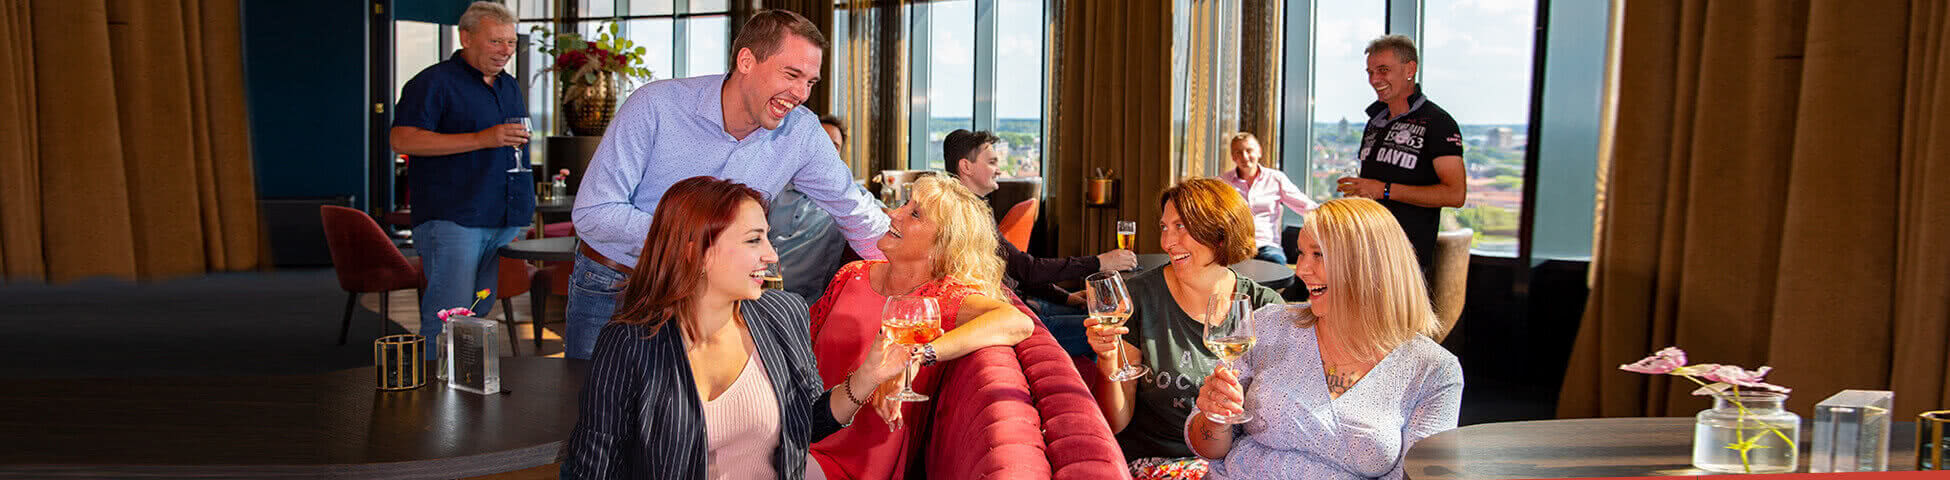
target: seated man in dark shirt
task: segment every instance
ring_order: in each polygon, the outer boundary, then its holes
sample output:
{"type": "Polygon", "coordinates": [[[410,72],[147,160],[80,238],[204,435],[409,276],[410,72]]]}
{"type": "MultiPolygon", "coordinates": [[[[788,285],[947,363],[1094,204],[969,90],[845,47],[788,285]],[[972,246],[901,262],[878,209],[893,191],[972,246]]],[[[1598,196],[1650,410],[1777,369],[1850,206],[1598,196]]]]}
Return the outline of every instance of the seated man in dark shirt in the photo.
{"type": "MultiPolygon", "coordinates": [[[[1068,294],[1054,287],[1053,283],[1081,278],[1099,271],[1117,271],[1130,270],[1136,266],[1136,255],[1128,250],[1118,249],[1094,256],[1038,258],[1028,254],[998,235],[1000,254],[1005,258],[1007,279],[1018,295],[1043,321],[1067,350],[1074,354],[1090,353],[1080,319],[1075,316],[1084,314],[1081,295],[1068,294]]],[[[957,130],[947,135],[943,143],[946,170],[975,194],[986,197],[998,188],[1000,152],[995,148],[1001,139],[992,132],[957,130]]]]}

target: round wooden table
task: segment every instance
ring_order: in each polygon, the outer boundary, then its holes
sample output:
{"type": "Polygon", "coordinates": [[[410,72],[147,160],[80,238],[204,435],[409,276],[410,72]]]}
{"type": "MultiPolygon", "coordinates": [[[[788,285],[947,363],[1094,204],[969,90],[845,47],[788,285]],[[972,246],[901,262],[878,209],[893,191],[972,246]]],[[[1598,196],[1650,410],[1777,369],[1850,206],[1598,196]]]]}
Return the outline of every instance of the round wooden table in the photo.
{"type": "Polygon", "coordinates": [[[521,260],[544,261],[573,261],[579,244],[577,237],[553,237],[548,238],[521,240],[515,241],[498,249],[499,256],[521,260]]]}
{"type": "Polygon", "coordinates": [[[575,195],[561,195],[549,201],[542,201],[538,199],[535,209],[536,214],[547,213],[559,213],[568,212],[573,209],[575,199],[575,195]]]}
{"type": "MultiPolygon", "coordinates": [[[[1245,261],[1228,266],[1235,271],[1259,284],[1276,290],[1286,288],[1294,283],[1294,274],[1293,269],[1286,266],[1262,260],[1249,258],[1245,261]]],[[[1137,270],[1146,270],[1163,266],[1170,262],[1170,257],[1165,254],[1142,254],[1137,256],[1137,270]]]]}
{"type": "MultiPolygon", "coordinates": [[[[1515,479],[1713,475],[1691,467],[1694,419],[1690,417],[1666,417],[1658,418],[1614,418],[1568,419],[1478,424],[1433,435],[1415,444],[1404,458],[1406,476],[1418,480],[1445,479],[1515,479]]],[[[1895,422],[1891,429],[1888,448],[1890,471],[1914,470],[1915,422],[1895,422]]],[[[1801,437],[1797,442],[1801,451],[1798,472],[1807,473],[1812,423],[1804,420],[1801,437]]]]}
{"type": "Polygon", "coordinates": [[[456,478],[514,471],[558,462],[577,417],[578,397],[587,367],[587,361],[532,357],[501,358],[503,393],[483,396],[432,384],[401,392],[377,392],[373,367],[310,375],[271,376],[33,379],[9,380],[0,391],[0,421],[8,432],[0,437],[0,477],[45,477],[412,478],[456,478]]]}

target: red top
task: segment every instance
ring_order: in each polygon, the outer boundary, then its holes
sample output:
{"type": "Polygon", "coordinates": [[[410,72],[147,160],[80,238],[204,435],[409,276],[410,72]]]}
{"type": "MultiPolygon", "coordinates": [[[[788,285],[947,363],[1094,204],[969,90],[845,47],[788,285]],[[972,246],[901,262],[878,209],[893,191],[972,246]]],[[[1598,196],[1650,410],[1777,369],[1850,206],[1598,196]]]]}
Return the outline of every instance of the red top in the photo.
{"type": "MultiPolygon", "coordinates": [[[[811,308],[811,330],[814,354],[825,386],[833,389],[861,364],[880,329],[882,308],[887,298],[872,289],[868,273],[874,265],[887,263],[883,260],[861,260],[844,266],[834,277],[820,301],[811,308]]],[[[811,453],[828,479],[881,480],[906,477],[907,464],[926,437],[912,434],[918,429],[926,429],[935,400],[905,403],[903,411],[904,427],[898,431],[889,431],[886,421],[871,407],[872,400],[855,415],[852,425],[811,445],[811,453]]],[[[981,294],[974,286],[943,277],[922,285],[908,295],[935,297],[941,309],[943,331],[952,330],[962,301],[966,296],[981,294]]],[[[938,366],[920,367],[913,381],[912,390],[934,397],[940,383],[938,366]]],[[[872,392],[853,392],[857,399],[872,392]]],[[[836,397],[832,401],[850,401],[836,397]]]]}

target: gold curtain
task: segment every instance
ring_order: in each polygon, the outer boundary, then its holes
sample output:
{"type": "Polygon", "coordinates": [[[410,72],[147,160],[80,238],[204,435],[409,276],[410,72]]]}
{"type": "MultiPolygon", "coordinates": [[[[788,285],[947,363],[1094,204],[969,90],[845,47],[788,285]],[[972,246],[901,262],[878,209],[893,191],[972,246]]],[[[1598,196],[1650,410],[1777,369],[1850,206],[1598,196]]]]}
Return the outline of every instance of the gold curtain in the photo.
{"type": "Polygon", "coordinates": [[[1184,92],[1185,110],[1183,143],[1178,152],[1181,176],[1205,176],[1215,174],[1229,165],[1229,151],[1222,138],[1239,130],[1240,43],[1241,31],[1237,0],[1192,0],[1186,20],[1188,32],[1187,36],[1184,92]]]}
{"type": "Polygon", "coordinates": [[[0,103],[0,137],[6,144],[0,158],[0,271],[9,279],[61,282],[94,276],[148,279],[213,271],[257,268],[261,247],[244,104],[238,2],[214,0],[91,0],[54,2],[11,2],[1,13],[8,45],[0,48],[0,59],[9,67],[0,80],[8,93],[0,103]]]}
{"type": "Polygon", "coordinates": [[[909,59],[903,8],[909,2],[905,0],[844,0],[839,8],[846,10],[846,39],[837,41],[848,42],[847,58],[843,60],[846,104],[837,106],[834,111],[847,125],[848,136],[843,154],[855,170],[856,178],[868,178],[876,171],[906,169],[908,133],[906,126],[909,59]]]}
{"type": "Polygon", "coordinates": [[[1707,407],[1685,380],[1619,372],[1616,367],[1670,344],[1686,349],[1692,361],[1775,367],[1769,381],[1795,388],[1789,408],[1804,412],[1828,395],[1845,388],[1895,390],[1898,419],[1950,403],[1950,305],[1941,300],[1950,287],[1950,222],[1942,222],[1941,206],[1950,203],[1950,127],[1938,115],[1950,109],[1950,76],[1945,76],[1946,7],[1936,2],[1805,0],[1784,2],[1629,2],[1623,7],[1616,128],[1595,281],[1560,399],[1560,417],[1684,415],[1707,407]]]}
{"type": "MultiPolygon", "coordinates": [[[[1154,224],[1161,213],[1157,197],[1172,181],[1171,102],[1159,100],[1172,98],[1171,43],[1172,2],[1134,2],[1129,4],[1088,0],[1062,0],[1054,3],[1050,52],[1052,69],[1048,174],[1051,207],[1044,210],[1054,225],[1081,227],[1081,231],[1062,233],[1057,248],[1064,255],[1094,254],[1114,248],[1114,221],[1133,220],[1142,225],[1154,224]],[[1121,179],[1116,208],[1086,208],[1082,203],[1086,179],[1098,170],[1112,171],[1121,179]]],[[[1138,228],[1138,251],[1155,250],[1157,232],[1155,228],[1138,228]]]]}
{"type": "Polygon", "coordinates": [[[1253,133],[1261,144],[1263,156],[1261,163],[1266,166],[1277,168],[1281,167],[1278,134],[1278,123],[1280,119],[1284,16],[1282,0],[1241,0],[1240,45],[1239,130],[1253,133]]]}

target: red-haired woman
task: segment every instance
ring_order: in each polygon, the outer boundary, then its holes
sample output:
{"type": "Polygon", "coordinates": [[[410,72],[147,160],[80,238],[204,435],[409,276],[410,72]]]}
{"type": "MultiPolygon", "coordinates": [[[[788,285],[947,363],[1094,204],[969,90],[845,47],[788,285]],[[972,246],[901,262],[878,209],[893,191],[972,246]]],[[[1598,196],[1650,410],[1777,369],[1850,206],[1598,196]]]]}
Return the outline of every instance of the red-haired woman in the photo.
{"type": "Polygon", "coordinates": [[[568,454],[560,473],[563,478],[657,478],[662,479],[763,478],[799,479],[806,474],[809,443],[842,429],[868,399],[873,389],[898,375],[908,352],[900,346],[878,341],[853,373],[831,390],[824,389],[810,346],[808,308],[795,294],[761,289],[761,274],[777,257],[766,236],[767,223],[761,194],[746,186],[709,177],[695,177],[678,182],[665,193],[652,220],[639,263],[623,289],[616,314],[599,335],[581,396],[578,422],[568,442],[568,454]]]}

